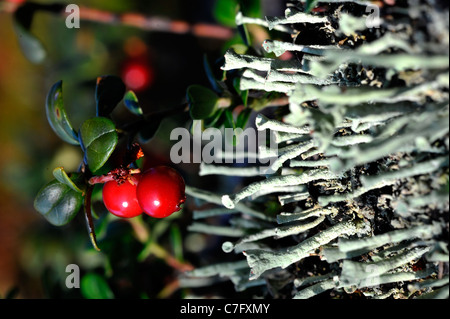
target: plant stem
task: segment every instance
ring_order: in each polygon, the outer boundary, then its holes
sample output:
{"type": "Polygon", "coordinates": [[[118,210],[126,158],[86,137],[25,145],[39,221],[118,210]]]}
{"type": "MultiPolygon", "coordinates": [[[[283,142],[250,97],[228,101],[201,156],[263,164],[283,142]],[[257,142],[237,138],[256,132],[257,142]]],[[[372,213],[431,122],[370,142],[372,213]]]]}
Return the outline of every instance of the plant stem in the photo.
{"type": "Polygon", "coordinates": [[[87,188],[86,193],[84,205],[85,217],[90,239],[93,246],[97,251],[101,251],[97,244],[93,221],[92,217],[91,206],[91,199],[93,188],[90,184],[87,188]]]}
{"type": "MultiPolygon", "coordinates": [[[[115,13],[88,7],[84,6],[79,6],[80,14],[80,20],[89,21],[105,24],[136,27],[136,28],[147,31],[166,32],[176,34],[191,34],[197,37],[210,38],[221,40],[227,40],[233,37],[234,33],[233,29],[223,26],[204,23],[197,23],[191,24],[185,21],[177,20],[172,20],[167,18],[152,16],[148,16],[138,13],[115,13]]],[[[0,4],[0,12],[14,13],[20,6],[18,3],[8,2],[0,4]]],[[[65,18],[72,12],[66,12],[63,10],[59,14],[65,18]]],[[[46,6],[40,6],[39,9],[46,10],[46,6]]]]}

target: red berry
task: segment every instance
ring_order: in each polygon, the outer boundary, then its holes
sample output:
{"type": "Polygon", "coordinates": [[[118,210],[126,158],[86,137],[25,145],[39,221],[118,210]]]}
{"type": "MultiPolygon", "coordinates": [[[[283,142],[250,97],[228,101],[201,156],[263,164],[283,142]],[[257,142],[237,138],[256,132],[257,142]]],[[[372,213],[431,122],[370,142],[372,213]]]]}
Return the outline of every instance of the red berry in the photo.
{"type": "Polygon", "coordinates": [[[131,62],[127,63],[122,72],[122,76],[127,87],[135,91],[142,91],[150,87],[153,82],[154,76],[152,68],[148,65],[138,62],[131,62]]]}
{"type": "Polygon", "coordinates": [[[151,168],[143,173],[137,187],[137,198],[144,212],[153,217],[160,218],[164,218],[181,209],[181,204],[186,200],[185,191],[185,183],[183,178],[175,169],[165,166],[156,166],[158,167],[151,168]]]}
{"type": "Polygon", "coordinates": [[[119,217],[131,218],[140,215],[143,211],[137,199],[136,195],[136,191],[137,187],[136,183],[132,184],[129,180],[127,180],[120,184],[114,180],[108,182],[104,185],[102,194],[103,196],[103,201],[107,209],[113,214],[119,217]]]}

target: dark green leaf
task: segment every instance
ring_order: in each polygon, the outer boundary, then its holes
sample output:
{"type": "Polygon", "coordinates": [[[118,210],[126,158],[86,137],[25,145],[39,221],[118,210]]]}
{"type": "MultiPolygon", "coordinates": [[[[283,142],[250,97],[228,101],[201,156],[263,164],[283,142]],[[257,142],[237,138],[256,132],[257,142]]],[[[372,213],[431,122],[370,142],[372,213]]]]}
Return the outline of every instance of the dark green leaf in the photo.
{"type": "Polygon", "coordinates": [[[80,193],[84,195],[84,192],[78,187],[74,181],[79,177],[80,177],[80,174],[74,173],[76,174],[72,174],[72,177],[69,177],[67,173],[65,172],[63,167],[58,167],[53,170],[53,175],[56,179],[57,180],[62,183],[65,184],[75,191],[80,193]]]}
{"type": "Polygon", "coordinates": [[[259,18],[263,16],[263,13],[262,13],[260,0],[239,0],[240,8],[240,9],[244,16],[259,18]]]}
{"type": "Polygon", "coordinates": [[[183,240],[182,235],[178,226],[174,224],[174,225],[171,226],[170,233],[171,237],[170,235],[172,245],[173,253],[176,259],[180,261],[183,261],[183,240]]]}
{"type": "Polygon", "coordinates": [[[226,119],[225,123],[225,127],[227,128],[231,128],[235,129],[236,127],[235,122],[234,120],[232,111],[230,109],[226,109],[225,112],[226,119]]]}
{"type": "Polygon", "coordinates": [[[241,78],[237,77],[233,80],[233,85],[236,91],[239,95],[241,98],[242,102],[243,102],[245,107],[247,107],[248,103],[249,90],[247,90],[241,91],[240,86],[240,82],[241,78]]]}
{"type": "Polygon", "coordinates": [[[79,145],[78,137],[69,120],[63,103],[62,86],[62,81],[59,81],[52,86],[47,95],[46,102],[46,112],[48,121],[50,125],[54,131],[61,139],[70,144],[75,145],[79,145]]]}
{"type": "Polygon", "coordinates": [[[236,122],[236,127],[238,127],[244,129],[247,123],[252,111],[252,109],[248,108],[246,108],[242,110],[237,117],[236,122]]]}
{"type": "MultiPolygon", "coordinates": [[[[224,124],[225,128],[232,128],[235,133],[236,125],[235,120],[234,120],[232,111],[230,109],[226,109],[224,112],[225,116],[225,120],[224,124]]],[[[233,145],[235,146],[237,143],[237,138],[235,134],[233,134],[233,145]]]]}
{"type": "Polygon", "coordinates": [[[203,86],[199,85],[191,85],[187,90],[187,97],[190,109],[190,114],[193,120],[210,118],[216,111],[218,107],[218,102],[219,98],[213,91],[203,86]]]}
{"type": "Polygon", "coordinates": [[[143,115],[143,112],[139,104],[138,98],[134,92],[130,90],[129,92],[128,90],[124,97],[124,103],[128,110],[130,110],[133,114],[138,115],[143,115]]]}
{"type": "Polygon", "coordinates": [[[114,109],[124,96],[126,89],[125,85],[121,79],[117,76],[106,75],[97,78],[96,88],[95,95],[97,111],[97,116],[109,116],[114,109]]]}
{"type": "Polygon", "coordinates": [[[75,191],[67,185],[55,180],[53,180],[41,189],[35,199],[34,204],[35,209],[40,213],[52,224],[56,226],[65,225],[73,219],[80,209],[83,203],[83,197],[81,193],[75,191]]]}
{"type": "Polygon", "coordinates": [[[213,116],[204,121],[206,127],[214,127],[218,128],[221,127],[224,121],[225,116],[223,115],[224,111],[224,109],[218,109],[213,115],[213,116]]]}
{"type": "Polygon", "coordinates": [[[43,46],[40,40],[37,39],[30,31],[34,15],[39,10],[56,13],[60,12],[65,9],[65,4],[56,3],[46,4],[31,2],[26,2],[16,9],[13,16],[13,25],[18,37],[19,44],[25,57],[30,61],[37,64],[43,62],[47,55],[46,51],[43,46]]]}
{"type": "Polygon", "coordinates": [[[240,36],[245,46],[249,47],[250,45],[251,47],[251,40],[250,35],[248,31],[247,27],[245,24],[241,24],[237,26],[238,33],[240,36]]]}
{"type": "Polygon", "coordinates": [[[152,139],[160,126],[161,122],[161,118],[157,116],[152,118],[151,118],[146,121],[146,125],[141,128],[139,132],[139,137],[142,143],[146,143],[152,139]]]}
{"type": "Polygon", "coordinates": [[[222,92],[223,91],[218,82],[215,75],[214,76],[214,72],[211,67],[207,57],[208,56],[204,55],[203,63],[205,72],[209,81],[210,84],[214,91],[215,91],[218,93],[222,92]]]}
{"type": "Polygon", "coordinates": [[[214,16],[217,21],[222,24],[228,26],[234,27],[235,25],[235,19],[237,10],[238,2],[237,0],[217,0],[214,9],[214,16]]]}
{"type": "Polygon", "coordinates": [[[83,148],[85,151],[86,160],[90,170],[94,173],[104,165],[113,152],[118,142],[118,135],[114,123],[109,119],[102,117],[96,117],[87,120],[83,123],[80,130],[81,140],[83,144],[83,148]]]}
{"type": "Polygon", "coordinates": [[[101,276],[95,273],[88,273],[83,276],[80,285],[81,292],[85,299],[114,299],[114,294],[108,284],[106,280],[101,276]]]}

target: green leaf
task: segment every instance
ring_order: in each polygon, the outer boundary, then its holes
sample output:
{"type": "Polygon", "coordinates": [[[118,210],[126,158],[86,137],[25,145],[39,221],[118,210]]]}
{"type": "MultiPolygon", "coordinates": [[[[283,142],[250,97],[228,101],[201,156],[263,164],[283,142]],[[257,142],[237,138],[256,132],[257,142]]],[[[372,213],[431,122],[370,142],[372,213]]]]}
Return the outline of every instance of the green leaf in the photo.
{"type": "Polygon", "coordinates": [[[124,97],[124,103],[128,110],[132,112],[133,114],[138,115],[143,115],[143,112],[141,107],[140,107],[138,99],[136,95],[133,91],[129,90],[130,91],[127,91],[124,97]]]}
{"type": "Polygon", "coordinates": [[[318,1],[319,0],[306,0],[305,11],[307,13],[311,12],[311,11],[316,5],[318,1]]]}
{"type": "Polygon", "coordinates": [[[236,122],[236,127],[238,127],[244,129],[252,112],[252,109],[248,108],[246,108],[242,110],[237,117],[236,122]]]}
{"type": "Polygon", "coordinates": [[[104,165],[113,152],[118,142],[118,135],[114,123],[108,119],[101,116],[86,120],[82,125],[80,131],[80,135],[89,169],[94,173],[104,165]]]}
{"type": "Polygon", "coordinates": [[[35,199],[34,204],[35,209],[40,213],[52,224],[56,226],[65,225],[73,219],[80,209],[83,203],[83,198],[82,194],[74,190],[67,185],[62,183],[57,180],[53,180],[41,189],[35,199]]]}
{"type": "Polygon", "coordinates": [[[187,99],[189,104],[191,117],[195,120],[208,118],[214,114],[218,108],[218,104],[219,98],[213,91],[203,86],[199,85],[190,85],[187,90],[187,99]]]}
{"type": "Polygon", "coordinates": [[[220,23],[224,25],[234,27],[235,25],[235,19],[237,10],[238,2],[237,0],[217,0],[214,9],[213,13],[216,20],[220,23]]]}
{"type": "Polygon", "coordinates": [[[70,144],[75,145],[79,145],[78,137],[69,120],[63,103],[62,86],[62,81],[59,81],[53,85],[49,91],[46,98],[46,112],[48,121],[53,130],[61,139],[70,144]]]}
{"type": "Polygon", "coordinates": [[[47,55],[46,49],[44,47],[41,41],[37,38],[22,25],[16,21],[14,21],[13,26],[16,33],[18,37],[18,42],[22,52],[27,59],[31,62],[35,64],[39,64],[43,62],[47,55]]]}
{"type": "Polygon", "coordinates": [[[240,9],[244,16],[259,18],[263,16],[263,13],[262,13],[260,0],[241,0],[239,1],[240,7],[240,9]]]}
{"type": "Polygon", "coordinates": [[[18,38],[19,45],[25,57],[32,63],[39,64],[43,62],[47,55],[46,51],[40,40],[35,37],[30,31],[31,24],[37,7],[30,5],[25,4],[25,5],[18,8],[14,13],[13,26],[18,38]]]}
{"type": "Polygon", "coordinates": [[[240,86],[240,84],[241,78],[237,77],[233,80],[233,85],[236,91],[240,96],[243,103],[246,108],[248,106],[248,102],[249,90],[245,90],[241,91],[240,86]]]}
{"type": "Polygon", "coordinates": [[[224,109],[218,109],[213,115],[213,116],[204,121],[205,127],[213,127],[220,128],[224,122],[225,116],[223,116],[224,112],[224,109]]]}
{"type": "Polygon", "coordinates": [[[251,41],[250,34],[249,34],[247,26],[245,24],[241,24],[237,26],[238,33],[240,36],[245,46],[247,47],[251,46],[251,41]]]}
{"type": "Polygon", "coordinates": [[[158,116],[146,120],[146,125],[141,128],[139,132],[139,137],[142,143],[146,143],[150,141],[153,138],[161,124],[161,118],[158,116]]]}
{"type": "Polygon", "coordinates": [[[114,294],[108,284],[106,280],[101,276],[95,273],[88,273],[83,276],[80,285],[81,292],[85,299],[114,299],[114,294]]]}
{"type": "MultiPolygon", "coordinates": [[[[225,120],[224,124],[225,128],[232,128],[234,132],[236,128],[236,123],[233,117],[233,114],[231,110],[230,109],[226,109],[224,112],[225,116],[225,120]]],[[[236,146],[237,144],[237,138],[236,134],[233,134],[233,145],[236,146]]]]}
{"type": "Polygon", "coordinates": [[[81,174],[76,173],[72,174],[71,173],[72,177],[68,177],[70,176],[65,172],[63,167],[58,167],[53,170],[53,175],[59,182],[64,184],[70,187],[71,189],[84,195],[84,191],[79,188],[75,183],[74,180],[77,180],[77,178],[81,177],[81,174]]]}
{"type": "MultiPolygon", "coordinates": [[[[207,57],[205,53],[204,57],[203,62],[205,72],[213,90],[219,93],[223,91],[223,89],[221,88],[215,75],[213,69],[212,69],[207,57]]],[[[222,73],[224,72],[226,71],[222,71],[222,73]]]]}
{"type": "Polygon", "coordinates": [[[46,51],[40,40],[37,39],[30,31],[34,15],[39,10],[58,14],[65,9],[65,5],[60,3],[53,3],[47,4],[31,2],[26,2],[21,5],[14,11],[13,18],[13,27],[18,36],[18,41],[24,55],[30,62],[38,64],[43,62],[47,55],[46,51]]]}
{"type": "Polygon", "coordinates": [[[97,112],[97,116],[101,117],[108,116],[114,109],[124,96],[126,89],[126,87],[122,80],[119,77],[110,75],[106,75],[97,78],[96,88],[95,95],[97,112]]]}
{"type": "Polygon", "coordinates": [[[232,111],[229,109],[227,109],[223,112],[225,112],[225,117],[226,117],[224,125],[225,125],[225,128],[232,128],[233,130],[236,129],[236,125],[235,120],[234,120],[232,111]]]}
{"type": "Polygon", "coordinates": [[[178,226],[176,225],[172,225],[170,231],[170,236],[172,245],[173,253],[175,257],[178,261],[183,261],[183,242],[182,235],[178,226]]]}

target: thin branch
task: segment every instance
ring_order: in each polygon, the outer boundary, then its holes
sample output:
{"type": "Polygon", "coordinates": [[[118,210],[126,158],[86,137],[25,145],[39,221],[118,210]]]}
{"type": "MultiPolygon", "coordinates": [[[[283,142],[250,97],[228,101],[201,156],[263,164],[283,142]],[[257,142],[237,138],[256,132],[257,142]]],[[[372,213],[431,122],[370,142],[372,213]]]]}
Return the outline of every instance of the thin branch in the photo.
{"type": "MultiPolygon", "coordinates": [[[[197,23],[191,24],[185,21],[179,20],[173,20],[164,17],[148,16],[138,13],[129,12],[123,13],[115,13],[79,5],[80,13],[80,20],[85,21],[90,21],[104,24],[126,26],[134,27],[145,31],[160,32],[166,32],[176,34],[191,34],[197,37],[218,39],[219,40],[227,40],[233,37],[235,33],[233,29],[224,26],[205,23],[197,23]]],[[[7,1],[0,4],[0,12],[13,13],[21,6],[17,3],[7,1]]],[[[71,13],[63,10],[59,13],[63,18],[67,18],[71,13]]],[[[40,10],[45,10],[45,6],[40,6],[40,10]]]]}

